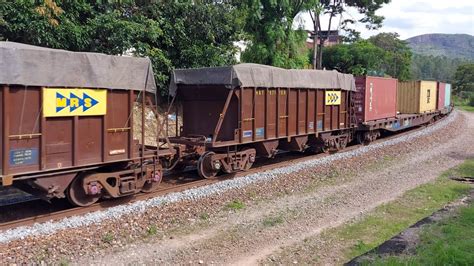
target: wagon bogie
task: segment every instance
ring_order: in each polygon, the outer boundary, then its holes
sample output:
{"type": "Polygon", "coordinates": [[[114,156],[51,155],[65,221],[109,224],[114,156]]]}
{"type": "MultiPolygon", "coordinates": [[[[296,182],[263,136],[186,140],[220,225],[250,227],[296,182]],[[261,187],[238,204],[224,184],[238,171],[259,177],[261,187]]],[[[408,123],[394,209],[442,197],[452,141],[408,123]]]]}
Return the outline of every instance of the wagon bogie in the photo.
{"type": "Polygon", "coordinates": [[[256,150],[252,148],[244,148],[239,151],[217,152],[209,151],[201,155],[197,163],[197,170],[199,175],[203,178],[210,179],[215,177],[220,172],[229,173],[233,173],[241,171],[249,170],[252,166],[255,161],[256,157],[256,150]]]}

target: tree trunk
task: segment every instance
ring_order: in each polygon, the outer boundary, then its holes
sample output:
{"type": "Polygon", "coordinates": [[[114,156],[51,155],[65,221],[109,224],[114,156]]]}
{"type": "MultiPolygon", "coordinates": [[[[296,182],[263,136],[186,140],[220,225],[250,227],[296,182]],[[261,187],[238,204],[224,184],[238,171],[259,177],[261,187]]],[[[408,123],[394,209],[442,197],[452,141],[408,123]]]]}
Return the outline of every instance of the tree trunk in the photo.
{"type": "Polygon", "coordinates": [[[317,69],[322,69],[322,57],[324,44],[325,40],[322,38],[320,38],[320,42],[318,52],[318,65],[317,69]]]}
{"type": "Polygon", "coordinates": [[[317,42],[319,38],[319,32],[318,27],[319,19],[319,15],[315,10],[315,17],[313,21],[313,60],[312,65],[313,63],[313,69],[318,69],[318,44],[317,42]]]}

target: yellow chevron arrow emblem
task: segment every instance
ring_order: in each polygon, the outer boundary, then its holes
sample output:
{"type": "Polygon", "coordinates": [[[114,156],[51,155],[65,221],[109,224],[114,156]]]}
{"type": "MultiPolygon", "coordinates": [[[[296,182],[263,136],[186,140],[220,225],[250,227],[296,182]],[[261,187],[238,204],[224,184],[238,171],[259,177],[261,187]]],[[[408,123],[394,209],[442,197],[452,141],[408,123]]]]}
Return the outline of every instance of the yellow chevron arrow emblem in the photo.
{"type": "Polygon", "coordinates": [[[325,104],[328,105],[340,105],[341,103],[341,92],[339,91],[326,91],[325,94],[325,104]]]}

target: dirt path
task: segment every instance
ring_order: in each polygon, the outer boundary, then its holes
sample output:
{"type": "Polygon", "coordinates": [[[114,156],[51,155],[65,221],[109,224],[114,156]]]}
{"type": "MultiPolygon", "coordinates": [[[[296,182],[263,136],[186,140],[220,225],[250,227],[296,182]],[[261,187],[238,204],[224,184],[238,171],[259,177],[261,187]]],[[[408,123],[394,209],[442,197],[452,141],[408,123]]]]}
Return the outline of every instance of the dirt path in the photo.
{"type": "MultiPolygon", "coordinates": [[[[99,255],[85,258],[77,264],[145,264],[160,263],[171,264],[180,263],[251,265],[261,263],[271,263],[269,257],[272,253],[301,242],[308,238],[319,234],[322,230],[340,225],[360,216],[381,204],[395,199],[406,191],[433,180],[444,171],[459,164],[469,157],[474,157],[474,113],[458,113],[458,119],[465,119],[462,128],[449,141],[433,145],[427,150],[402,154],[394,158],[390,158],[386,164],[369,168],[352,176],[340,176],[335,181],[307,191],[308,192],[282,195],[271,200],[258,202],[242,210],[229,210],[212,219],[207,226],[199,227],[192,230],[185,230],[171,239],[153,240],[146,242],[129,244],[121,248],[106,251],[99,255]]],[[[334,252],[322,258],[318,262],[324,264],[337,264],[337,247],[334,252]]]]}

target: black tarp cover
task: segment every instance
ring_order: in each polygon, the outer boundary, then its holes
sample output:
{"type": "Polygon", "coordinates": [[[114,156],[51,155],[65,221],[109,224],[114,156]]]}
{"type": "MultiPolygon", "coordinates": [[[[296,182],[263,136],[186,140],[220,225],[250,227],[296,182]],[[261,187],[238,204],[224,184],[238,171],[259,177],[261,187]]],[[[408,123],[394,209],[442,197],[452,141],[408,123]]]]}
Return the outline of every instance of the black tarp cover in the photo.
{"type": "Polygon", "coordinates": [[[169,89],[170,95],[175,95],[177,88],[181,85],[197,86],[202,85],[221,85],[227,88],[232,89],[239,87],[287,88],[335,89],[350,90],[355,91],[355,82],[352,74],[345,74],[335,71],[315,70],[301,69],[297,70],[293,69],[285,69],[263,65],[255,64],[239,64],[234,66],[190,69],[179,69],[174,71],[171,80],[169,89]]]}

